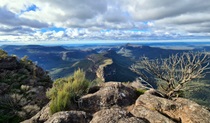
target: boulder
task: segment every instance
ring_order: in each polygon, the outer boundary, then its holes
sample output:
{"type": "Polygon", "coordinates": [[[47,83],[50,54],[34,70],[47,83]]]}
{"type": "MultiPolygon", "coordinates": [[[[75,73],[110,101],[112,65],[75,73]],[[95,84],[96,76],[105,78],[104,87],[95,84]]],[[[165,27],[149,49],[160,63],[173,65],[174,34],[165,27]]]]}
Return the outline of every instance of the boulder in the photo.
{"type": "Polygon", "coordinates": [[[129,85],[121,83],[112,82],[108,82],[103,84],[102,86],[98,86],[90,91],[92,93],[82,96],[78,103],[78,107],[71,108],[67,111],[58,112],[50,116],[49,110],[49,104],[44,107],[40,112],[30,119],[23,122],[24,123],[65,123],[69,122],[76,123],[129,123],[181,123],[210,123],[210,112],[191,100],[180,98],[169,99],[159,92],[153,89],[148,90],[143,94],[138,97],[136,90],[129,85]]]}
{"type": "Polygon", "coordinates": [[[22,122],[20,123],[88,123],[90,121],[91,117],[91,116],[86,113],[87,112],[81,111],[61,111],[56,113],[52,115],[51,116],[50,111],[49,104],[44,107],[43,107],[41,111],[36,114],[36,115],[29,119],[22,122]]]}
{"type": "Polygon", "coordinates": [[[45,123],[87,123],[89,122],[89,118],[85,112],[81,111],[61,111],[63,112],[59,112],[52,115],[45,123]]]}
{"type": "Polygon", "coordinates": [[[138,117],[142,117],[148,119],[151,123],[164,122],[169,122],[173,123],[174,122],[193,123],[201,123],[199,122],[206,123],[210,123],[209,118],[210,120],[210,112],[201,106],[194,102],[190,100],[181,98],[176,98],[172,100],[171,100],[153,95],[149,93],[146,93],[142,95],[137,99],[132,111],[131,112],[134,116],[138,117]]]}
{"type": "Polygon", "coordinates": [[[154,109],[149,109],[143,106],[137,105],[135,105],[135,106],[131,112],[135,117],[145,118],[146,119],[151,123],[177,123],[166,116],[163,115],[154,109]]]}
{"type": "Polygon", "coordinates": [[[85,110],[83,111],[94,112],[98,111],[101,109],[105,108],[109,108],[115,105],[122,106],[127,106],[133,104],[138,97],[138,96],[135,89],[122,83],[114,82],[106,82],[108,83],[104,83],[100,89],[96,92],[91,94],[87,94],[87,95],[81,97],[80,102],[80,106],[79,104],[80,109],[85,110]]]}
{"type": "Polygon", "coordinates": [[[150,123],[147,120],[140,118],[135,117],[130,114],[124,110],[120,108],[116,107],[117,108],[105,109],[99,111],[94,114],[92,120],[91,119],[90,123],[150,123]]]}
{"type": "Polygon", "coordinates": [[[20,123],[42,123],[48,120],[50,116],[50,113],[49,102],[46,106],[41,109],[41,111],[39,111],[36,115],[29,119],[22,122],[20,123]]]}
{"type": "Polygon", "coordinates": [[[190,100],[182,98],[179,98],[175,99],[175,102],[182,105],[180,106],[182,107],[177,107],[176,109],[176,105],[171,105],[165,108],[166,111],[164,112],[168,115],[172,117],[173,115],[175,119],[179,117],[180,118],[182,122],[195,123],[201,122],[202,123],[210,123],[210,112],[200,105],[199,105],[196,103],[190,100]],[[175,112],[174,110],[175,108],[175,112]]]}

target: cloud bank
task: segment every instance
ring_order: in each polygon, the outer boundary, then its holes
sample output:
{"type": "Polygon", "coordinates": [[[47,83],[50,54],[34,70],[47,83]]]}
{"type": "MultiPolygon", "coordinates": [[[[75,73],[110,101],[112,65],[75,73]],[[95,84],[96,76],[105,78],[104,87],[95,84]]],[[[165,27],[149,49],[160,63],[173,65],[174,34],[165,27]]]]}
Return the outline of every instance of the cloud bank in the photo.
{"type": "Polygon", "coordinates": [[[75,40],[166,40],[201,39],[210,39],[210,1],[198,0],[188,1],[190,0],[163,0],[159,1],[155,0],[81,0],[67,0],[63,1],[55,0],[19,0],[14,2],[13,0],[0,1],[0,41],[5,42],[9,41],[30,42],[61,41],[68,41],[72,43],[71,41],[75,40]]]}

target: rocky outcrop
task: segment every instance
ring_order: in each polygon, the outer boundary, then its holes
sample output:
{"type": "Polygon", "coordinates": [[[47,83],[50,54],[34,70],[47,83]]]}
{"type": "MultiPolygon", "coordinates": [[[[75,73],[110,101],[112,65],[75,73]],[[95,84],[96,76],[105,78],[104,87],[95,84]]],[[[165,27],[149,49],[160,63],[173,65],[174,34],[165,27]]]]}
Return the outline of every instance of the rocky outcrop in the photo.
{"type": "Polygon", "coordinates": [[[210,123],[210,112],[194,102],[186,99],[180,98],[176,98],[172,100],[162,97],[157,91],[153,90],[148,90],[143,94],[139,96],[134,88],[129,84],[125,84],[117,82],[109,82],[105,83],[99,87],[97,87],[90,91],[92,93],[82,96],[81,99],[77,101],[78,107],[72,110],[59,112],[54,114],[55,115],[50,115],[49,110],[49,106],[44,107],[39,113],[30,119],[23,123],[44,123],[42,122],[51,123],[65,123],[69,122],[76,123],[134,123],[194,123],[210,123]]]}
{"type": "Polygon", "coordinates": [[[45,123],[85,123],[89,122],[88,116],[87,116],[86,112],[82,111],[62,111],[64,112],[59,112],[52,115],[53,116],[49,118],[45,123]]]}
{"type": "Polygon", "coordinates": [[[99,65],[99,66],[96,72],[97,77],[100,78],[104,83],[105,81],[104,72],[104,68],[107,66],[112,64],[113,63],[112,59],[107,59],[103,61],[103,64],[99,65]]]}
{"type": "Polygon", "coordinates": [[[22,120],[29,118],[34,115],[44,106],[49,102],[49,100],[46,96],[46,92],[47,88],[51,87],[52,83],[52,82],[46,71],[45,71],[41,68],[37,66],[31,61],[26,59],[22,59],[20,60],[13,56],[3,56],[5,57],[0,57],[0,122],[15,122],[13,123],[19,122],[22,120]]]}
{"type": "Polygon", "coordinates": [[[29,119],[22,122],[20,123],[42,123],[46,121],[50,118],[50,111],[49,104],[48,104],[42,108],[36,115],[29,119]]]}
{"type": "MultiPolygon", "coordinates": [[[[118,106],[119,107],[125,107],[130,105],[133,104],[138,97],[138,96],[135,89],[132,87],[122,83],[114,82],[107,82],[109,83],[104,83],[104,84],[100,86],[95,89],[95,88],[91,91],[90,92],[92,93],[83,96],[76,102],[78,106],[77,108],[72,108],[72,111],[77,110],[83,111],[87,113],[85,116],[87,115],[89,118],[89,114],[92,115],[97,112],[101,110],[118,106]]],[[[49,106],[46,106],[36,115],[35,116],[28,120],[24,121],[24,123],[30,122],[31,123],[36,123],[48,121],[48,122],[52,121],[48,119],[54,119],[53,121],[58,118],[52,118],[55,117],[54,115],[50,116],[49,115],[49,106]]],[[[137,120],[133,117],[129,117],[125,120],[130,121],[128,120],[132,121],[137,120]]],[[[63,117],[66,116],[66,113],[62,113],[60,114],[55,116],[58,117],[60,116],[63,117]]],[[[75,117],[81,117],[77,115],[79,114],[78,113],[74,113],[75,117]]],[[[73,115],[71,112],[70,115],[73,115]]],[[[68,116],[66,117],[70,117],[72,116],[68,116]]],[[[125,112],[125,110],[122,111],[125,112]]],[[[62,118],[61,119],[58,120],[62,120],[62,118]]]]}
{"type": "Polygon", "coordinates": [[[134,106],[132,111],[131,112],[134,116],[138,117],[142,117],[148,119],[151,123],[162,122],[172,123],[174,122],[193,123],[210,123],[209,118],[210,120],[210,112],[205,109],[201,106],[194,102],[186,99],[180,98],[176,98],[172,100],[171,100],[153,95],[149,93],[146,93],[142,95],[136,100],[135,106],[134,106]]]}
{"type": "Polygon", "coordinates": [[[105,109],[101,110],[97,112],[93,115],[93,119],[89,122],[92,123],[148,123],[148,121],[144,119],[135,117],[130,114],[126,111],[120,108],[116,107],[117,108],[105,109]]]}
{"type": "Polygon", "coordinates": [[[121,107],[130,105],[134,103],[138,96],[135,89],[122,83],[118,82],[109,82],[102,85],[102,86],[98,91],[92,94],[88,94],[82,97],[81,96],[80,102],[81,100],[81,106],[80,108],[86,111],[91,112],[95,112],[101,110],[99,109],[108,108],[117,105],[117,106],[121,106],[121,107]]]}

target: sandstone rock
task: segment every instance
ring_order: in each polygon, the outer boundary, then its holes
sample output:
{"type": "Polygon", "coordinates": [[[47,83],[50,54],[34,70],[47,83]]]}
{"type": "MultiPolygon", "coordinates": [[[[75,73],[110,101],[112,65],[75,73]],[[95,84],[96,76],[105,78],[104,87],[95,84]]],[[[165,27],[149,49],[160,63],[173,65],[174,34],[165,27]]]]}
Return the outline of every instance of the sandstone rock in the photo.
{"type": "Polygon", "coordinates": [[[129,83],[130,85],[131,86],[137,89],[142,88],[144,88],[144,84],[143,86],[142,84],[137,78],[137,80],[129,83]]]}
{"type": "Polygon", "coordinates": [[[145,107],[140,105],[136,105],[131,112],[135,117],[139,117],[147,119],[150,123],[176,123],[169,118],[161,114],[157,111],[154,109],[149,109],[145,107]]]}
{"type": "Polygon", "coordinates": [[[136,93],[136,90],[129,86],[127,86],[121,83],[113,82],[107,82],[109,83],[104,83],[104,84],[97,92],[83,96],[80,100],[81,103],[80,108],[83,110],[90,112],[95,112],[100,110],[100,109],[112,107],[114,105],[122,106],[126,106],[130,105],[134,103],[138,96],[136,93]]]}
{"type": "MultiPolygon", "coordinates": [[[[40,111],[40,107],[36,105],[27,105],[23,107],[20,109],[24,111],[24,114],[25,112],[27,117],[27,115],[31,116],[35,114],[40,111]]],[[[30,118],[30,117],[29,116],[29,118],[30,118]]]]}
{"type": "Polygon", "coordinates": [[[170,106],[169,107],[168,111],[165,111],[166,114],[170,116],[175,116],[175,118],[180,117],[182,122],[195,123],[210,123],[210,113],[209,111],[205,109],[201,106],[194,102],[190,100],[182,98],[178,98],[174,101],[177,103],[179,103],[183,106],[176,108],[175,107],[174,105],[170,106]],[[174,108],[176,109],[178,109],[174,111],[174,108]]]}
{"type": "Polygon", "coordinates": [[[107,109],[101,110],[97,112],[93,115],[93,119],[89,122],[92,123],[145,123],[149,122],[147,120],[135,117],[134,117],[130,114],[128,113],[124,110],[120,108],[110,108],[112,109],[107,109]]]}
{"type": "Polygon", "coordinates": [[[149,90],[142,95],[137,98],[136,90],[129,85],[113,82],[109,82],[95,88],[91,92],[90,90],[91,94],[84,95],[78,102],[79,108],[71,108],[75,110],[58,112],[51,116],[49,112],[49,104],[44,107],[41,111],[29,120],[24,121],[24,123],[44,123],[42,122],[51,123],[65,123],[69,122],[76,123],[129,123],[179,123],[209,123],[210,116],[210,112],[192,101],[185,99],[181,98],[177,98],[172,100],[162,97],[163,95],[159,92],[155,90],[149,90]],[[81,111],[75,111],[79,109],[81,111]]]}
{"type": "Polygon", "coordinates": [[[86,113],[82,111],[61,111],[63,112],[59,112],[52,115],[45,123],[88,123],[89,121],[88,117],[86,113]]]}
{"type": "Polygon", "coordinates": [[[41,109],[41,111],[39,111],[36,115],[29,119],[22,122],[23,123],[42,123],[48,120],[50,116],[50,111],[49,104],[46,105],[46,106],[41,109]]]}
{"type": "Polygon", "coordinates": [[[136,100],[135,106],[131,112],[134,116],[141,117],[143,117],[149,120],[151,123],[164,122],[168,123],[169,122],[174,122],[193,123],[210,123],[209,118],[210,120],[210,112],[205,109],[201,106],[192,101],[186,99],[180,98],[176,98],[175,100],[171,100],[152,95],[150,93],[146,93],[142,95],[136,100]]]}

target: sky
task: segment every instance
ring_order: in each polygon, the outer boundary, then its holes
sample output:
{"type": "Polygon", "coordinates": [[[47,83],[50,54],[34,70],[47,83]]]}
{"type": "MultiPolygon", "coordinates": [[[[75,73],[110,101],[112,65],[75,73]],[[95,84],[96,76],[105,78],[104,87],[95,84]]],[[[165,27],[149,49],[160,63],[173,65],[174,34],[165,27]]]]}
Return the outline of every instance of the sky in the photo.
{"type": "Polygon", "coordinates": [[[210,41],[210,0],[1,0],[0,5],[0,43],[6,44],[9,43],[13,44],[18,43],[34,43],[38,44],[47,43],[59,43],[66,42],[64,43],[99,42],[107,43],[105,42],[130,41],[202,41],[210,41]]]}

